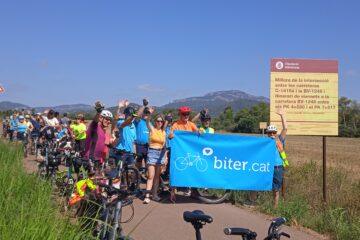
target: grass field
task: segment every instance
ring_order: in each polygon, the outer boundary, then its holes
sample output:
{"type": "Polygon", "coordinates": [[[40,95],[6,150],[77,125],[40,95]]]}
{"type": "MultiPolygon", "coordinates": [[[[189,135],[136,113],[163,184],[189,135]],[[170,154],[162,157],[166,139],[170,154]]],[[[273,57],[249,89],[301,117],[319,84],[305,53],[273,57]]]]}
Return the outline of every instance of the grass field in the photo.
{"type": "MultiPolygon", "coordinates": [[[[276,216],[284,216],[289,219],[292,225],[301,225],[327,235],[334,239],[360,239],[360,233],[360,139],[356,139],[332,137],[327,137],[327,167],[328,204],[325,205],[322,200],[322,137],[306,136],[288,136],[286,143],[286,150],[290,164],[290,168],[286,174],[287,189],[286,190],[286,201],[281,201],[278,209],[272,208],[272,194],[268,192],[259,194],[257,202],[257,209],[263,212],[276,216]]],[[[241,191],[232,193],[231,200],[236,204],[241,203],[248,197],[247,193],[241,191]]]]}
{"type": "MultiPolygon", "coordinates": [[[[352,175],[351,178],[356,179],[360,178],[360,138],[347,138],[331,137],[327,137],[327,164],[329,167],[342,168],[352,175]]],[[[287,136],[286,148],[289,158],[292,163],[297,165],[305,163],[314,162],[318,164],[322,164],[322,137],[308,136],[287,136]]]]}
{"type": "Polygon", "coordinates": [[[47,183],[42,181],[35,175],[26,174],[23,168],[23,154],[22,149],[19,145],[6,143],[0,140],[0,181],[1,185],[0,192],[0,239],[22,239],[26,240],[31,239],[42,239],[46,240],[57,239],[71,240],[76,239],[88,239],[78,226],[72,224],[66,219],[60,216],[58,209],[52,199],[52,187],[47,183]]]}

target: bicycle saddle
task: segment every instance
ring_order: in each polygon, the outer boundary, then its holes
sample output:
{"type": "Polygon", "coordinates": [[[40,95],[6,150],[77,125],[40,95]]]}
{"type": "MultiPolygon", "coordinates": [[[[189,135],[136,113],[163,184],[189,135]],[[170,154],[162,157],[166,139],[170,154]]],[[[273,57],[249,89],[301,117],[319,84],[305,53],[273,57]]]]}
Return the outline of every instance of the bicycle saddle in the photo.
{"type": "Polygon", "coordinates": [[[189,211],[185,211],[183,214],[183,219],[187,222],[195,222],[199,221],[207,223],[211,223],[213,220],[213,218],[211,216],[204,214],[204,212],[200,210],[195,210],[191,212],[189,211]]]}

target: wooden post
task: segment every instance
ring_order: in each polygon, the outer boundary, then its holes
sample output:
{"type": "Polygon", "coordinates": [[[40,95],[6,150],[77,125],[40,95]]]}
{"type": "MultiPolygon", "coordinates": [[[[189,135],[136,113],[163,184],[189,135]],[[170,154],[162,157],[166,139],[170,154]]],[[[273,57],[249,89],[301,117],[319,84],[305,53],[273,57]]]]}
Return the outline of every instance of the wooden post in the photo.
{"type": "Polygon", "coordinates": [[[327,203],[327,187],[326,170],[326,136],[323,136],[323,199],[324,203],[327,203]]]}

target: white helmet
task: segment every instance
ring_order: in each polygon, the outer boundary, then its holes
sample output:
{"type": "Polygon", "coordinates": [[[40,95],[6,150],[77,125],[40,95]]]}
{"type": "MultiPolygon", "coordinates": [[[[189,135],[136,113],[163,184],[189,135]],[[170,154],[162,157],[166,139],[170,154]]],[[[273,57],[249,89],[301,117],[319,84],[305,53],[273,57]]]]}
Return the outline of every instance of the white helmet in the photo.
{"type": "Polygon", "coordinates": [[[108,118],[113,118],[113,114],[108,110],[102,110],[100,115],[103,117],[108,118]]]}
{"type": "Polygon", "coordinates": [[[269,125],[266,130],[268,132],[277,132],[277,127],[274,125],[269,125]]]}

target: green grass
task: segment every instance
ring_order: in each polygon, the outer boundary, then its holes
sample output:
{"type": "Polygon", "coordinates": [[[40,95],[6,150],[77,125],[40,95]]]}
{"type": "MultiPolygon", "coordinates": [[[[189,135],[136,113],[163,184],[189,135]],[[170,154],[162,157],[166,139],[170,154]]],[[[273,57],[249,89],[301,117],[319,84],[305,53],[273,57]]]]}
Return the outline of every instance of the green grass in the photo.
{"type": "MultiPolygon", "coordinates": [[[[273,208],[272,192],[265,192],[259,193],[257,201],[257,209],[265,213],[275,216],[282,216],[287,218],[290,225],[300,225],[331,236],[332,239],[339,239],[354,240],[360,238],[360,181],[353,178],[343,169],[337,168],[330,168],[328,171],[328,204],[324,205],[322,201],[322,168],[313,162],[291,167],[286,175],[287,177],[287,186],[286,201],[280,201],[278,209],[273,208]]],[[[233,192],[230,199],[235,203],[240,203],[247,199],[247,193],[243,192],[233,192]]]]}
{"type": "Polygon", "coordinates": [[[44,239],[48,240],[55,239],[88,239],[76,224],[71,224],[69,220],[61,216],[56,205],[52,199],[52,189],[48,183],[40,181],[35,175],[30,175],[24,172],[22,160],[23,158],[21,147],[0,141],[0,182],[1,186],[0,191],[0,239],[6,240],[9,239],[44,239]]]}

